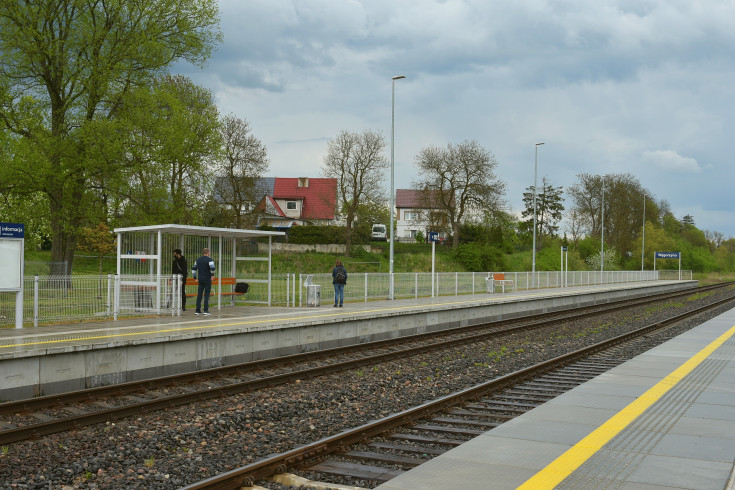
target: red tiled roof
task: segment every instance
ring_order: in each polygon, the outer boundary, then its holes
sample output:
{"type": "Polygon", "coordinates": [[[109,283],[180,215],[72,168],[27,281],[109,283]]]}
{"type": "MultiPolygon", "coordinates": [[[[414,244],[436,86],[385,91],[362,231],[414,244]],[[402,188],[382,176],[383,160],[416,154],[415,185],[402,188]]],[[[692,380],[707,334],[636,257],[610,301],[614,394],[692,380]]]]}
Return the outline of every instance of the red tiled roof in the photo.
{"type": "Polygon", "coordinates": [[[298,187],[299,181],[305,179],[293,178],[280,178],[276,177],[273,194],[274,199],[303,199],[302,219],[309,219],[333,220],[335,218],[337,187],[337,179],[331,178],[308,178],[308,187],[298,187]]]}
{"type": "MultiPolygon", "coordinates": [[[[408,189],[396,189],[396,195],[395,204],[396,208],[405,208],[424,209],[439,208],[440,206],[435,206],[427,205],[425,198],[422,198],[422,194],[427,191],[408,189]]],[[[438,202],[438,195],[437,197],[433,202],[438,202]]]]}

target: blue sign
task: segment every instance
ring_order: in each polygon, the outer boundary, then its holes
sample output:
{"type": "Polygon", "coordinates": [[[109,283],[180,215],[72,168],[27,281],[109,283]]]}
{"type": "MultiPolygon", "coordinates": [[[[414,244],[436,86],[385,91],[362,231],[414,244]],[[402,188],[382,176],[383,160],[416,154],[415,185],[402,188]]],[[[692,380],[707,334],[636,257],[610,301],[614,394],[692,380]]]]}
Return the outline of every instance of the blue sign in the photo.
{"type": "Polygon", "coordinates": [[[563,252],[567,252],[568,251],[568,247],[566,246],[562,246],[562,250],[563,252]]]}
{"type": "Polygon", "coordinates": [[[655,258],[660,259],[679,259],[680,257],[680,252],[655,252],[655,258]]]}
{"type": "Polygon", "coordinates": [[[24,238],[24,224],[14,223],[0,222],[0,238],[24,238]]]}
{"type": "Polygon", "coordinates": [[[439,241],[439,233],[437,232],[429,232],[428,235],[428,241],[431,242],[435,242],[439,241]]]}

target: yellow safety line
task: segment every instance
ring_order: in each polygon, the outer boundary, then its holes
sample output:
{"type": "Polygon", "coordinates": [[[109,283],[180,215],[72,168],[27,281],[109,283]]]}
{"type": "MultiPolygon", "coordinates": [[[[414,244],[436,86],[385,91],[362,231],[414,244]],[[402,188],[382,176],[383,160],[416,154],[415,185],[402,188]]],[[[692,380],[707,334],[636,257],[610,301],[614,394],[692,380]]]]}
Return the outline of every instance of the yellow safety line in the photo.
{"type": "Polygon", "coordinates": [[[721,345],[735,334],[735,325],[727,331],[623,409],[520,486],[519,489],[552,489],[566,478],[620,432],[700,364],[721,345]]]}
{"type": "MultiPolygon", "coordinates": [[[[369,310],[347,311],[340,311],[327,314],[302,316],[296,317],[284,317],[267,320],[255,320],[231,323],[206,325],[198,325],[190,327],[180,327],[168,329],[148,331],[138,331],[127,333],[121,333],[91,336],[74,337],[41,341],[27,342],[0,345],[0,349],[7,348],[16,348],[22,346],[29,346],[60,343],[71,342],[83,340],[91,340],[117,338],[128,336],[135,336],[151,334],[157,334],[177,332],[183,332],[191,330],[200,330],[234,326],[238,326],[262,323],[271,323],[298,320],[304,320],[348,315],[364,313],[384,312],[389,311],[422,308],[429,306],[445,306],[459,304],[463,304],[485,302],[493,298],[482,298],[482,299],[458,301],[442,303],[434,303],[418,305],[406,305],[402,306],[369,310]]],[[[509,299],[517,296],[505,295],[502,299],[509,299]]],[[[528,295],[521,297],[530,297],[528,295]]]]}

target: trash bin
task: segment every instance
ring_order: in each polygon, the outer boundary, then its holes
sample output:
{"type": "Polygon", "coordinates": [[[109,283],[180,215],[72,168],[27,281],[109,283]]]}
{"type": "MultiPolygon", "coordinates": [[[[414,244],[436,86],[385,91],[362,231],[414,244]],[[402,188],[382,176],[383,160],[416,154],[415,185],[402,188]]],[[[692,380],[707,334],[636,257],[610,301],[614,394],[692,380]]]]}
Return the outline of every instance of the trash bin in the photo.
{"type": "Polygon", "coordinates": [[[307,287],[307,306],[320,306],[320,292],[321,286],[317,284],[313,284],[308,286],[307,287]]]}
{"type": "Polygon", "coordinates": [[[315,284],[313,282],[313,275],[307,275],[304,285],[307,291],[306,298],[306,302],[307,306],[315,307],[320,306],[320,294],[321,285],[315,284]]]}
{"type": "Polygon", "coordinates": [[[487,277],[486,278],[486,292],[489,293],[494,293],[494,279],[492,275],[491,275],[487,277]]]}

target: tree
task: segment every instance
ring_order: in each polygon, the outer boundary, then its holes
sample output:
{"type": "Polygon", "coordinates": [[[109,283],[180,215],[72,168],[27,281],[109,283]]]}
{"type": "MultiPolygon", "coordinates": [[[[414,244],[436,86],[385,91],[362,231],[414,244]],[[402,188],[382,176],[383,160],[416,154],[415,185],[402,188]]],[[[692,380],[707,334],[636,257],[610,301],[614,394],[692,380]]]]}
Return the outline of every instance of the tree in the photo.
{"type": "Polygon", "coordinates": [[[99,223],[95,228],[84,227],[80,233],[79,248],[85,252],[92,253],[98,257],[99,263],[99,275],[102,276],[102,271],[103,259],[106,254],[113,252],[116,248],[116,241],[115,237],[111,232],[107,225],[103,223],[99,223]]]}
{"type": "Polygon", "coordinates": [[[647,217],[656,212],[656,206],[651,206],[651,193],[642,188],[637,180],[629,174],[609,174],[604,176],[585,174],[578,175],[579,182],[569,188],[567,193],[572,197],[573,207],[584,234],[601,237],[603,226],[602,222],[603,214],[602,210],[603,198],[602,188],[604,183],[604,239],[622,253],[634,250],[634,242],[643,231],[643,205],[644,199],[649,206],[646,210],[647,217]]]}
{"type": "Polygon", "coordinates": [[[337,179],[338,198],[346,223],[345,233],[346,253],[349,257],[352,240],[353,225],[361,205],[367,200],[380,201],[384,193],[382,186],[383,176],[383,171],[388,168],[388,162],[383,153],[386,146],[386,141],[382,134],[370,130],[366,130],[361,134],[343,131],[335,138],[329,141],[327,152],[322,167],[323,176],[337,179]]]}
{"type": "Polygon", "coordinates": [[[494,156],[474,141],[466,141],[458,145],[448,144],[446,149],[432,146],[425,148],[416,156],[415,163],[419,172],[419,178],[413,185],[415,189],[424,190],[428,200],[432,201],[430,208],[438,208],[445,213],[452,230],[453,240],[453,249],[458,247],[460,235],[460,226],[465,219],[472,217],[480,218],[483,213],[500,211],[502,204],[502,200],[505,190],[505,183],[495,176],[494,171],[498,164],[494,156]]]}
{"type": "Polygon", "coordinates": [[[257,195],[256,183],[268,169],[269,165],[266,148],[257,138],[250,133],[250,128],[247,121],[239,118],[233,114],[229,114],[222,119],[221,126],[221,134],[223,145],[223,154],[218,163],[218,175],[221,182],[217,190],[224,204],[228,206],[233,214],[233,223],[236,228],[242,228],[244,224],[244,217],[250,210],[249,206],[259,200],[262,196],[257,195]]]}
{"type": "Polygon", "coordinates": [[[89,158],[84,141],[90,141],[95,121],[113,119],[121,108],[121,100],[133,89],[150,85],[153,78],[175,61],[184,60],[200,64],[206,60],[220,36],[217,26],[218,12],[216,0],[152,0],[144,2],[65,0],[40,0],[36,1],[0,0],[0,81],[0,124],[13,135],[17,145],[8,165],[0,166],[0,191],[23,195],[41,192],[48,198],[52,240],[52,260],[72,262],[80,229],[88,219],[88,212],[98,212],[98,196],[90,190],[92,179],[112,170],[100,167],[105,163],[89,158]]]}
{"type": "Polygon", "coordinates": [[[156,80],[154,87],[137,89],[126,96],[117,117],[112,121],[94,122],[98,126],[107,126],[106,138],[97,138],[87,144],[88,152],[98,160],[108,159],[110,172],[106,172],[97,179],[99,192],[110,208],[109,212],[125,225],[173,222],[183,224],[201,224],[203,209],[214,178],[207,165],[216,160],[221,148],[219,117],[213,94],[208,90],[195,84],[187,77],[166,75],[156,80]]]}
{"type": "MultiPolygon", "coordinates": [[[[537,244],[537,250],[541,249],[543,235],[547,235],[551,237],[557,236],[558,228],[558,223],[561,219],[564,208],[563,203],[563,187],[553,187],[543,176],[541,189],[536,195],[536,213],[537,233],[538,237],[537,244]]],[[[529,186],[528,191],[523,194],[523,201],[526,208],[522,213],[523,218],[531,217],[527,220],[533,229],[534,201],[534,186],[529,186]]]]}

